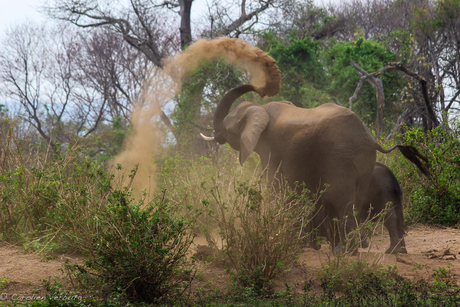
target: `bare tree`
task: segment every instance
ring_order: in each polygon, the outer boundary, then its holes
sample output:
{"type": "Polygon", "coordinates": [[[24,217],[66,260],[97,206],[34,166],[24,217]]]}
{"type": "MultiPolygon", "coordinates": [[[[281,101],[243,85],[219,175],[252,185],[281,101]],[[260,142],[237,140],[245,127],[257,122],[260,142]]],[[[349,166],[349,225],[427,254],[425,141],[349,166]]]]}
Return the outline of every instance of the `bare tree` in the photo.
{"type": "Polygon", "coordinates": [[[53,58],[54,50],[50,49],[51,34],[46,28],[37,26],[29,23],[18,26],[7,31],[0,53],[0,78],[3,91],[6,97],[10,103],[17,103],[21,105],[25,120],[34,127],[41,136],[48,142],[51,140],[52,134],[50,127],[46,127],[44,117],[54,117],[55,122],[61,120],[70,100],[60,101],[58,104],[53,98],[59,94],[64,94],[64,100],[69,96],[64,93],[69,90],[69,78],[64,74],[56,75],[56,78],[64,78],[57,88],[48,83],[47,76],[50,72],[50,67],[65,63],[58,63],[57,59],[53,58]],[[51,98],[50,104],[46,105],[42,103],[46,98],[51,98]],[[47,93],[45,89],[49,89],[47,93]]]}
{"type": "Polygon", "coordinates": [[[371,75],[363,69],[356,63],[349,59],[350,63],[357,69],[361,77],[358,84],[353,96],[349,100],[349,109],[352,110],[353,104],[353,100],[357,99],[357,95],[361,88],[364,80],[366,80],[372,85],[376,92],[377,110],[377,125],[376,134],[377,138],[379,138],[384,129],[384,121],[383,123],[384,115],[385,99],[384,90],[383,86],[382,79],[371,75]]]}
{"type": "Polygon", "coordinates": [[[136,101],[143,85],[143,81],[147,78],[151,65],[138,50],[129,47],[127,43],[118,36],[104,29],[99,29],[86,35],[80,35],[79,41],[74,44],[74,48],[79,50],[80,56],[75,59],[78,74],[75,76],[83,87],[92,89],[98,92],[102,99],[107,101],[107,110],[109,117],[123,117],[128,120],[130,116],[132,104],[136,101]]]}
{"type": "Polygon", "coordinates": [[[162,67],[161,61],[165,56],[178,49],[177,36],[175,31],[171,31],[172,25],[168,23],[168,17],[172,15],[167,8],[176,7],[176,3],[168,1],[157,3],[146,0],[131,0],[129,7],[124,7],[120,2],[114,1],[109,4],[91,0],[66,0],[62,1],[55,1],[45,8],[50,16],[57,19],[69,22],[82,28],[94,28],[105,27],[115,33],[122,35],[123,39],[131,45],[143,53],[155,66],[162,67]]]}
{"type": "Polygon", "coordinates": [[[229,0],[227,1],[212,1],[208,9],[207,19],[208,23],[207,28],[202,35],[206,37],[212,38],[221,36],[238,37],[242,34],[251,34],[254,30],[254,26],[264,27],[271,23],[271,18],[264,18],[270,16],[269,14],[262,14],[275,6],[281,1],[271,0],[258,0],[254,1],[238,0],[229,0]]]}
{"type": "Polygon", "coordinates": [[[378,71],[373,73],[368,73],[362,69],[359,65],[350,60],[351,64],[359,71],[361,77],[353,96],[349,100],[351,110],[353,100],[356,99],[357,95],[361,88],[364,80],[368,80],[372,84],[376,91],[377,101],[377,112],[380,113],[380,120],[378,117],[378,136],[383,130],[383,116],[384,96],[384,92],[381,79],[375,78],[388,69],[396,69],[401,71],[410,77],[415,79],[420,83],[421,91],[425,105],[420,107],[420,113],[422,114],[425,130],[430,130],[440,125],[435,113],[432,107],[428,93],[428,89],[426,80],[418,74],[413,72],[400,62],[395,62],[389,63],[378,71]]]}
{"type": "Polygon", "coordinates": [[[47,142],[54,141],[64,143],[69,142],[77,136],[87,136],[96,131],[101,124],[116,116],[129,119],[131,110],[131,104],[136,100],[151,65],[136,49],[128,48],[127,43],[115,35],[101,31],[87,35],[65,27],[48,28],[31,24],[23,24],[8,31],[0,51],[0,89],[8,102],[18,110],[18,115],[24,118],[47,142]]]}
{"type": "MultiPolygon", "coordinates": [[[[126,42],[142,53],[156,66],[161,68],[163,64],[162,59],[193,42],[191,24],[191,8],[194,0],[130,0],[128,6],[124,7],[121,1],[114,1],[109,4],[93,0],[59,0],[50,2],[46,7],[47,13],[53,18],[69,22],[82,28],[96,28],[103,27],[114,34],[121,35],[126,42]],[[174,25],[178,16],[180,20],[180,27],[174,25]]],[[[219,28],[218,35],[228,35],[243,32],[245,23],[253,20],[251,26],[256,22],[259,15],[273,4],[276,0],[260,0],[247,3],[243,0],[240,5],[241,10],[238,18],[231,18],[229,14],[218,14],[222,23],[219,28]]],[[[160,117],[168,127],[172,127],[171,123],[165,113],[161,110],[160,117]]],[[[210,6],[219,6],[220,1],[213,1],[210,6]]]]}

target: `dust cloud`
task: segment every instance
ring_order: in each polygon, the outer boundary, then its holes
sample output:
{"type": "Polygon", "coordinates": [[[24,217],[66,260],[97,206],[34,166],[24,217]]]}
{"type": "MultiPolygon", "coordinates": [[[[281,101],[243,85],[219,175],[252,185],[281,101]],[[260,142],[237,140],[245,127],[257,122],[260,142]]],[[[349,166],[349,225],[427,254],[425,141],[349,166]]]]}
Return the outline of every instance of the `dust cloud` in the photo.
{"type": "MultiPolygon", "coordinates": [[[[162,136],[154,120],[158,119],[162,107],[173,99],[180,90],[183,77],[194,69],[198,67],[201,61],[222,57],[229,63],[249,72],[251,76],[251,83],[262,97],[267,96],[273,96],[279,93],[281,85],[281,77],[280,72],[273,58],[258,48],[249,45],[238,39],[222,37],[214,40],[199,40],[192,44],[183,52],[168,58],[163,62],[164,68],[154,70],[151,78],[146,81],[142,91],[133,109],[131,120],[133,130],[125,142],[124,149],[113,161],[113,167],[120,163],[123,167],[126,176],[138,165],[138,170],[134,179],[130,184],[133,192],[133,197],[137,200],[143,198],[142,190],[147,191],[147,200],[152,197],[156,188],[155,176],[156,172],[155,157],[161,148],[162,136]]],[[[124,183],[128,184],[129,180],[124,183]]]]}
{"type": "Polygon", "coordinates": [[[176,83],[160,69],[155,69],[151,71],[151,76],[143,85],[142,91],[134,105],[131,117],[131,124],[133,129],[125,141],[124,147],[121,153],[112,161],[112,169],[116,169],[116,164],[122,164],[125,179],[123,185],[129,185],[132,190],[132,195],[135,200],[140,200],[144,197],[142,191],[145,191],[147,200],[150,200],[155,192],[156,184],[155,180],[156,170],[155,158],[161,149],[161,145],[163,138],[162,134],[156,122],[159,118],[161,108],[170,101],[175,96],[176,83]],[[137,172],[132,181],[127,177],[137,166],[137,172]]]}
{"type": "Polygon", "coordinates": [[[175,56],[166,59],[164,63],[166,73],[168,74],[180,85],[182,77],[197,67],[202,60],[207,60],[219,57],[223,57],[229,63],[249,72],[251,76],[251,84],[255,86],[257,91],[262,97],[267,96],[273,96],[279,93],[281,85],[281,75],[274,59],[260,49],[249,45],[241,40],[234,38],[221,37],[213,40],[200,39],[191,45],[183,52],[175,56]]]}

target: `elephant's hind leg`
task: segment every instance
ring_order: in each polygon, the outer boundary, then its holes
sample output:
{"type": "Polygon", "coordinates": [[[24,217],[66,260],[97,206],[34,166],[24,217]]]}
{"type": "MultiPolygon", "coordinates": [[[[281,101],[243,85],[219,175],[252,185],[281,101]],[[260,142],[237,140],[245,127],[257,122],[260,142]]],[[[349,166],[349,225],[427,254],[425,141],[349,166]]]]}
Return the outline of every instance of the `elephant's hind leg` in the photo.
{"type": "Polygon", "coordinates": [[[396,212],[395,212],[394,208],[387,212],[385,219],[384,224],[387,229],[389,233],[390,239],[390,247],[386,250],[386,254],[408,253],[407,252],[404,239],[399,233],[398,229],[396,212]]]}

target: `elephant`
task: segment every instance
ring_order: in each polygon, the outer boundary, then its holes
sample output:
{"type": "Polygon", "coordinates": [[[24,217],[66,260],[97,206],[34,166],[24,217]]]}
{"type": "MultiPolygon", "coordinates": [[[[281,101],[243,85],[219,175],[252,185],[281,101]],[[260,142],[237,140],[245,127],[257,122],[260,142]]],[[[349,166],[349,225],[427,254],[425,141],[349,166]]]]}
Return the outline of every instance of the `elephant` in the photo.
{"type": "MultiPolygon", "coordinates": [[[[357,215],[357,219],[360,223],[368,219],[374,219],[377,215],[387,208],[387,204],[391,203],[384,218],[384,225],[387,229],[390,237],[390,246],[385,253],[390,254],[407,253],[404,239],[405,229],[406,228],[403,213],[403,191],[398,181],[390,169],[382,163],[376,162],[373,171],[368,190],[363,205],[357,215]]],[[[314,239],[318,236],[324,237],[329,241],[333,243],[337,234],[334,230],[335,228],[325,211],[321,207],[312,218],[312,227],[317,226],[318,232],[312,234],[310,246],[316,249],[320,249],[320,244],[314,239]]],[[[367,247],[366,233],[362,231],[361,236],[362,247],[367,247]]]]}
{"type": "Polygon", "coordinates": [[[339,241],[334,251],[341,252],[346,245],[346,234],[357,228],[352,210],[362,210],[376,160],[376,152],[388,153],[398,148],[402,154],[412,162],[425,174],[429,173],[425,165],[428,161],[414,147],[407,145],[397,145],[385,150],[376,142],[368,129],[359,117],[349,109],[335,104],[329,103],[310,109],[297,107],[286,101],[273,101],[263,105],[248,101],[242,102],[229,112],[236,99],[249,92],[255,92],[264,97],[268,91],[277,92],[280,82],[279,71],[272,58],[265,66],[266,86],[261,88],[251,84],[240,85],[226,93],[217,105],[214,115],[214,137],[201,136],[207,141],[215,141],[221,144],[228,143],[231,147],[239,152],[239,161],[242,165],[252,152],[259,154],[262,166],[269,180],[276,183],[285,180],[293,187],[300,189],[295,183],[303,185],[311,191],[318,191],[328,185],[320,199],[320,205],[339,219],[339,241]],[[273,72],[273,77],[269,76],[273,72]]]}
{"type": "Polygon", "coordinates": [[[253,85],[248,84],[237,87],[225,94],[217,106],[214,116],[214,137],[203,137],[208,141],[216,141],[221,144],[228,143],[231,147],[239,152],[239,161],[242,165],[253,151],[258,153],[269,180],[280,182],[284,179],[293,187],[299,182],[311,191],[318,191],[326,184],[327,188],[321,196],[319,205],[325,209],[328,214],[339,219],[339,239],[335,251],[340,253],[345,245],[346,234],[357,227],[352,211],[365,212],[365,199],[376,161],[376,152],[388,153],[397,148],[424,173],[428,175],[428,170],[422,162],[427,160],[414,147],[407,145],[397,145],[385,150],[374,140],[372,135],[359,117],[349,109],[335,104],[329,103],[310,109],[300,108],[287,101],[275,101],[262,105],[247,101],[241,103],[229,112],[234,101],[245,93],[258,90],[253,85]]]}

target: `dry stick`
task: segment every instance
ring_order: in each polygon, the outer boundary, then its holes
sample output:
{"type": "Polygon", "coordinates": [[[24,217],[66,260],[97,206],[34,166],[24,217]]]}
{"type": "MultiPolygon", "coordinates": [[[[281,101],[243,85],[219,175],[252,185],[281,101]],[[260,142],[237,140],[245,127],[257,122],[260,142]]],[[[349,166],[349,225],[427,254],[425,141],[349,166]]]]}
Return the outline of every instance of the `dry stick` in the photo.
{"type": "Polygon", "coordinates": [[[430,121],[427,123],[428,129],[429,130],[430,130],[438,126],[439,126],[439,122],[434,112],[429,99],[426,80],[421,76],[416,73],[413,72],[407,68],[400,62],[392,62],[388,64],[388,68],[393,68],[397,69],[418,80],[419,81],[422,88],[422,93],[424,98],[425,106],[426,106],[430,121]]]}
{"type": "Polygon", "coordinates": [[[390,133],[387,137],[387,139],[391,139],[391,138],[396,131],[400,126],[405,116],[409,113],[409,109],[405,109],[405,110],[398,118],[395,124],[393,129],[392,129],[390,133]]]}
{"type": "MultiPolygon", "coordinates": [[[[357,97],[358,92],[360,91],[364,81],[365,80],[369,81],[374,88],[376,92],[377,108],[377,127],[376,131],[377,137],[378,139],[383,131],[383,125],[385,99],[383,85],[381,78],[377,78],[371,74],[368,73],[350,59],[349,58],[350,63],[358,70],[361,76],[357,87],[353,96],[349,100],[350,111],[352,108],[352,103],[357,97]]],[[[379,72],[383,72],[383,67],[379,72]]]]}
{"type": "Polygon", "coordinates": [[[459,95],[460,95],[460,91],[457,91],[450,101],[447,107],[446,108],[446,112],[450,109],[452,105],[456,100],[459,95]]]}

